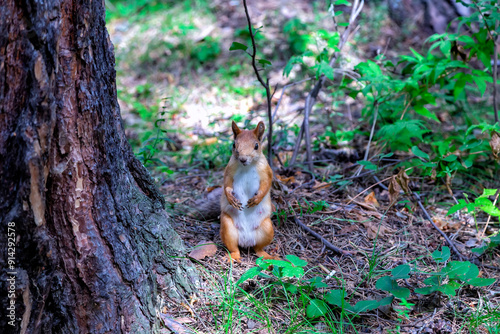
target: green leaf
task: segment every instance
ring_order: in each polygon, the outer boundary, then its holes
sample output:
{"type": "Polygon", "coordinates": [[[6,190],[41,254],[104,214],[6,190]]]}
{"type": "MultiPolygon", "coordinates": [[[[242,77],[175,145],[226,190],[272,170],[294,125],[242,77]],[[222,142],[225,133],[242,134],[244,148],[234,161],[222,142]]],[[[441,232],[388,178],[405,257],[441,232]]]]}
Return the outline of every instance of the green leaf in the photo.
{"type": "Polygon", "coordinates": [[[364,300],[357,302],[354,306],[352,311],[356,312],[354,313],[359,313],[369,311],[376,309],[381,306],[389,305],[392,301],[393,297],[389,296],[379,301],[373,300],[364,300]]]}
{"type": "Polygon", "coordinates": [[[263,270],[267,270],[271,265],[271,264],[267,262],[268,261],[263,259],[265,258],[261,257],[256,260],[257,267],[258,266],[263,270]]]}
{"type": "Polygon", "coordinates": [[[442,251],[435,250],[432,254],[432,256],[436,263],[442,263],[447,261],[450,257],[450,251],[449,247],[445,246],[443,248],[442,246],[442,251]]]}
{"type": "Polygon", "coordinates": [[[300,267],[285,267],[282,269],[282,273],[284,277],[292,277],[301,278],[304,274],[304,269],[300,267]]]}
{"type": "Polygon", "coordinates": [[[437,287],[433,286],[429,286],[431,287],[417,288],[414,291],[419,294],[426,295],[430,294],[436,291],[437,291],[437,287]]]}
{"type": "Polygon", "coordinates": [[[437,290],[449,296],[454,296],[456,295],[456,291],[459,287],[460,289],[460,284],[457,282],[448,282],[450,283],[437,287],[437,290]]]}
{"type": "Polygon", "coordinates": [[[412,152],[415,156],[429,160],[430,160],[430,158],[428,154],[420,150],[417,146],[413,146],[411,150],[412,150],[412,152]]]}
{"type": "Polygon", "coordinates": [[[406,298],[408,298],[410,294],[410,290],[406,288],[402,287],[399,286],[396,281],[392,279],[388,276],[384,276],[384,277],[379,278],[376,283],[376,288],[380,289],[381,290],[387,291],[394,295],[396,297],[401,299],[406,298]]]}
{"type": "Polygon", "coordinates": [[[291,262],[294,266],[303,267],[307,265],[307,261],[303,260],[298,257],[294,255],[286,255],[286,259],[291,262]]]}
{"type": "Polygon", "coordinates": [[[254,267],[252,268],[251,268],[244,273],[237,282],[237,286],[238,285],[258,275],[263,270],[259,267],[254,267]]]}
{"type": "Polygon", "coordinates": [[[458,37],[458,41],[462,42],[469,45],[474,45],[475,43],[474,39],[471,36],[467,35],[462,35],[458,37]]]}
{"type": "Polygon", "coordinates": [[[459,150],[461,151],[470,150],[479,146],[484,142],[481,140],[475,140],[468,143],[461,146],[460,146],[459,150]]]}
{"type": "Polygon", "coordinates": [[[478,197],[480,198],[494,196],[496,193],[497,189],[484,189],[483,192],[484,193],[480,196],[478,197]]]}
{"type": "Polygon", "coordinates": [[[440,50],[443,54],[444,55],[448,57],[450,56],[451,44],[452,43],[448,40],[444,41],[440,44],[440,50]]]}
{"type": "Polygon", "coordinates": [[[283,75],[288,77],[295,64],[303,64],[303,56],[305,55],[301,55],[299,56],[292,56],[288,62],[287,63],[283,71],[283,75]]]}
{"type": "Polygon", "coordinates": [[[332,305],[342,307],[343,304],[345,304],[344,295],[345,297],[345,291],[343,290],[332,290],[326,294],[324,300],[328,303],[332,305]]]}
{"type": "Polygon", "coordinates": [[[279,268],[292,267],[292,264],[289,262],[283,260],[279,260],[269,259],[271,260],[266,260],[266,262],[274,266],[279,268]]]}
{"type": "Polygon", "coordinates": [[[328,308],[327,304],[323,301],[319,299],[313,299],[307,307],[306,312],[306,313],[309,318],[316,318],[322,316],[326,314],[328,310],[328,308]]]}
{"type": "Polygon", "coordinates": [[[467,207],[468,206],[468,202],[467,204],[464,199],[460,199],[459,201],[460,202],[456,204],[449,209],[447,215],[450,215],[467,207]]]}
{"type": "Polygon", "coordinates": [[[406,279],[410,278],[409,274],[411,270],[410,266],[405,264],[404,265],[400,265],[394,268],[391,272],[392,275],[394,279],[406,279]]]}
{"type": "Polygon", "coordinates": [[[465,87],[467,80],[467,76],[462,73],[460,73],[454,78],[458,77],[458,79],[456,79],[454,89],[454,96],[455,100],[459,100],[459,96],[463,91],[465,87]]]}
{"type": "Polygon", "coordinates": [[[316,74],[317,78],[324,74],[328,79],[333,80],[334,78],[334,71],[332,67],[326,61],[322,60],[321,62],[313,67],[313,69],[316,69],[316,74]]]}
{"type": "Polygon", "coordinates": [[[237,42],[233,42],[231,46],[230,47],[229,51],[240,50],[246,51],[248,47],[245,45],[241,43],[237,42]]]}
{"type": "Polygon", "coordinates": [[[333,49],[337,52],[338,48],[339,47],[337,47],[340,40],[340,37],[338,32],[336,32],[331,36],[329,37],[327,43],[328,47],[332,48],[333,49]]]}
{"type": "Polygon", "coordinates": [[[321,277],[317,276],[305,281],[310,284],[311,287],[318,288],[327,288],[329,287],[328,284],[324,283],[321,277]]]}
{"type": "Polygon", "coordinates": [[[425,58],[417,52],[412,48],[410,48],[411,51],[415,57],[419,62],[423,60],[425,58]]]}
{"type": "Polygon", "coordinates": [[[479,255],[483,254],[489,247],[487,246],[489,245],[484,245],[479,247],[473,248],[471,250],[472,252],[479,255]]]}
{"type": "Polygon", "coordinates": [[[342,5],[351,6],[351,4],[346,0],[336,0],[334,3],[334,5],[342,5]]]}
{"type": "Polygon", "coordinates": [[[442,274],[446,274],[448,275],[450,279],[463,279],[468,271],[469,271],[471,263],[467,261],[461,262],[463,261],[452,261],[447,264],[445,268],[442,269],[440,273],[442,274]]]}
{"type": "Polygon", "coordinates": [[[414,108],[416,113],[427,118],[434,120],[437,122],[440,122],[436,115],[428,110],[428,109],[421,105],[415,105],[415,107],[414,108]]]}
{"type": "Polygon", "coordinates": [[[460,276],[460,279],[467,281],[471,279],[476,278],[479,274],[479,270],[476,264],[470,263],[469,270],[462,276],[460,276]]]}
{"type": "Polygon", "coordinates": [[[390,276],[384,276],[380,278],[379,278],[376,283],[376,288],[382,290],[386,291],[390,291],[395,287],[394,283],[395,283],[391,278],[390,276]]]}
{"type": "Polygon", "coordinates": [[[284,282],[284,286],[285,290],[293,294],[297,293],[298,289],[297,286],[291,283],[286,282],[285,284],[284,282]]]}
{"type": "Polygon", "coordinates": [[[266,66],[264,65],[269,65],[269,66],[273,64],[269,61],[264,59],[258,59],[258,61],[257,59],[258,63],[261,63],[259,64],[266,66]]]}
{"type": "Polygon", "coordinates": [[[493,236],[490,236],[490,241],[493,243],[500,244],[500,233],[493,236]]]}
{"type": "Polygon", "coordinates": [[[359,313],[373,310],[379,307],[379,302],[375,300],[361,300],[354,305],[353,310],[355,313],[359,313]]]}
{"type": "Polygon", "coordinates": [[[476,277],[466,282],[469,284],[473,286],[480,287],[488,286],[492,284],[496,281],[494,278],[482,278],[476,277]]]}
{"type": "Polygon", "coordinates": [[[454,154],[452,154],[443,159],[442,160],[447,162],[451,162],[457,160],[457,156],[454,154]]]}
{"type": "Polygon", "coordinates": [[[486,90],[487,86],[486,82],[484,78],[485,77],[473,76],[473,79],[477,86],[481,94],[481,98],[483,96],[486,90]]]}
{"type": "Polygon", "coordinates": [[[398,286],[397,288],[390,291],[394,296],[395,297],[401,299],[405,299],[409,298],[410,294],[410,290],[407,288],[402,287],[398,286]]]}
{"type": "Polygon", "coordinates": [[[359,164],[365,167],[366,169],[371,170],[376,170],[378,169],[377,165],[376,165],[369,161],[361,160],[362,161],[358,161],[358,165],[359,164]]]}

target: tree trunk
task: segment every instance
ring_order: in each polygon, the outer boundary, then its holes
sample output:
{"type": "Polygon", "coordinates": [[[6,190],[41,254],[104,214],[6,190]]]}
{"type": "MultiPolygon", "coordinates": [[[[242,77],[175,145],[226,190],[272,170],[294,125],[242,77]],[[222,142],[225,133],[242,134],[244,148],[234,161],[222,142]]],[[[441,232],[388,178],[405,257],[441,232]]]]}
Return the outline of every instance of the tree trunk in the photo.
{"type": "Polygon", "coordinates": [[[460,3],[458,3],[454,0],[388,0],[388,7],[389,15],[393,21],[401,27],[410,23],[416,23],[419,29],[427,34],[440,33],[445,33],[449,23],[456,18],[462,16],[469,16],[471,13],[469,8],[460,3]]]}
{"type": "Polygon", "coordinates": [[[184,250],[182,242],[168,222],[163,199],[148,173],[135,157],[124,135],[116,93],[113,47],[106,30],[104,1],[62,0],[1,0],[0,5],[0,209],[1,231],[0,242],[1,262],[0,285],[2,305],[0,332],[31,333],[150,333],[159,329],[157,314],[162,290],[174,298],[192,292],[198,277],[188,261],[176,259],[184,250]]]}

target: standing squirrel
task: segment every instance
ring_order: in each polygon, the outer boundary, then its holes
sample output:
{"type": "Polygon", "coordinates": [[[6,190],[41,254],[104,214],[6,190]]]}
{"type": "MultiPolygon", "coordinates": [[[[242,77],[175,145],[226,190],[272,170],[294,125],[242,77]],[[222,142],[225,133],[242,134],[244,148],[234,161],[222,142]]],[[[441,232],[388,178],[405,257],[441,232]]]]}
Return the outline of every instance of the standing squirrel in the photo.
{"type": "Polygon", "coordinates": [[[253,247],[257,255],[266,259],[272,259],[276,258],[263,251],[264,247],[270,244],[273,239],[274,231],[271,219],[272,207],[270,192],[273,177],[273,173],[266,158],[262,152],[262,140],[265,129],[265,124],[261,121],[254,130],[240,130],[233,120],[232,127],[234,138],[232,155],[224,173],[223,190],[221,198],[221,238],[230,253],[230,259],[241,262],[240,252],[238,246],[247,247],[253,247]]]}

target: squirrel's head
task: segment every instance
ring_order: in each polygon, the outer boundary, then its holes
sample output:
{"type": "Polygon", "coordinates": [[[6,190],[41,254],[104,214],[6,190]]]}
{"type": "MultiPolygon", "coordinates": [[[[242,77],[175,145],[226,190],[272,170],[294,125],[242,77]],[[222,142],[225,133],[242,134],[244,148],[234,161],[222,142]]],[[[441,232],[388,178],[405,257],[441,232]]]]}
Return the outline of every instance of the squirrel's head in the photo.
{"type": "Polygon", "coordinates": [[[232,152],[234,156],[242,165],[246,166],[250,164],[259,158],[262,152],[262,144],[261,144],[263,136],[265,130],[265,126],[263,122],[259,122],[256,128],[252,130],[242,130],[238,127],[234,121],[232,123],[232,128],[234,136],[234,141],[233,145],[232,152]]]}

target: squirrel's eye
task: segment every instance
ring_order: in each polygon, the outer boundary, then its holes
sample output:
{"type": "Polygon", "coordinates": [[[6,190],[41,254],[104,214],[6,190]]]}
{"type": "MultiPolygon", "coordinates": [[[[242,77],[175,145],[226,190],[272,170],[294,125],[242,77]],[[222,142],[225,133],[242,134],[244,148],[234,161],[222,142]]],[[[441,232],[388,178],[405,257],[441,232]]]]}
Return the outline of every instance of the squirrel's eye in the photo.
{"type": "Polygon", "coordinates": [[[259,146],[259,145],[257,142],[255,145],[255,150],[257,150],[259,146]]]}

